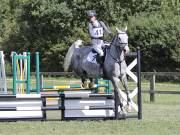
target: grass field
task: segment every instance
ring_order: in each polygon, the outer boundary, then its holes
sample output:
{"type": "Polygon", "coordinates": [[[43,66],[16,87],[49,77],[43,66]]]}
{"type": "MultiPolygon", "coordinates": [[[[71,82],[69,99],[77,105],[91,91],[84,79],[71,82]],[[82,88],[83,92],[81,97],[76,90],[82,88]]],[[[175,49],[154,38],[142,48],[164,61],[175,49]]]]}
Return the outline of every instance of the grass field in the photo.
{"type": "MultiPolygon", "coordinates": [[[[156,99],[155,103],[149,103],[149,94],[142,94],[143,110],[143,120],[131,119],[124,120],[90,121],[55,121],[39,122],[41,121],[34,122],[30,121],[26,122],[0,122],[0,135],[44,135],[91,135],[180,135],[180,95],[156,95],[156,99]]],[[[173,90],[180,90],[180,84],[170,84],[173,90]]],[[[166,89],[168,83],[163,83],[160,85],[162,89],[166,89]]],[[[143,84],[143,88],[147,86],[143,84]]]]}

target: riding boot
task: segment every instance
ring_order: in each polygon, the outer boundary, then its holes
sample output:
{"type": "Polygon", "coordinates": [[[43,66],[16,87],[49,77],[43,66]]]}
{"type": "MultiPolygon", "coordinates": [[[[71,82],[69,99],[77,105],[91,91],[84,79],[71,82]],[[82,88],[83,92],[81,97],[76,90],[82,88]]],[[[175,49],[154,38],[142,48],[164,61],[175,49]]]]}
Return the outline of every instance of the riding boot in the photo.
{"type": "Polygon", "coordinates": [[[99,56],[97,59],[97,61],[100,65],[100,74],[103,74],[103,66],[104,60],[104,56],[99,56]]]}

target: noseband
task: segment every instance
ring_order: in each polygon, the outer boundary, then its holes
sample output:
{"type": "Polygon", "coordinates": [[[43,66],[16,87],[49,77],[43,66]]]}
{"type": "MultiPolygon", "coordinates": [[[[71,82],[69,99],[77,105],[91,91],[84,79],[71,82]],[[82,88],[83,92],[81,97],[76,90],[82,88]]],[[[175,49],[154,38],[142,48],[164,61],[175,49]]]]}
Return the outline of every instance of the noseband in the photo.
{"type": "MultiPolygon", "coordinates": [[[[112,42],[110,46],[110,50],[112,46],[115,46],[116,48],[116,49],[117,52],[120,56],[121,54],[124,49],[127,44],[128,46],[128,43],[123,43],[121,39],[121,38],[118,37],[119,34],[127,34],[125,32],[123,33],[119,33],[114,37],[112,42]]],[[[110,51],[110,55],[113,60],[115,60],[115,62],[120,64],[121,62],[125,60],[126,59],[120,60],[119,58],[115,58],[111,53],[111,51],[110,51]]]]}

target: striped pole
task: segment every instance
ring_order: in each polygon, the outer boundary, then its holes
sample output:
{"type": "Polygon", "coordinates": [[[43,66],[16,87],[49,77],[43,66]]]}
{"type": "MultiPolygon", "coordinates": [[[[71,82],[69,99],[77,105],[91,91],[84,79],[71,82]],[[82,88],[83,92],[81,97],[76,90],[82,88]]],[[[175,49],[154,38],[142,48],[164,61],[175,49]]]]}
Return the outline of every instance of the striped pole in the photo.
{"type": "Polygon", "coordinates": [[[0,111],[42,111],[57,110],[62,110],[66,109],[62,106],[50,106],[46,107],[0,107],[0,111]]]}
{"type": "Polygon", "coordinates": [[[89,98],[93,97],[94,98],[101,98],[105,97],[103,98],[113,99],[114,95],[113,97],[113,94],[106,94],[90,93],[75,93],[77,92],[71,93],[64,93],[66,94],[59,92],[61,93],[55,94],[24,94],[8,95],[0,95],[0,99],[5,98],[9,99],[8,98],[14,99],[12,98],[23,99],[37,99],[49,97],[53,98],[58,97],[65,97],[65,99],[74,99],[89,98]]]}
{"type": "MultiPolygon", "coordinates": [[[[65,107],[60,105],[58,106],[50,106],[46,107],[48,106],[42,107],[0,107],[0,111],[43,111],[58,110],[65,110],[65,107]]],[[[80,109],[87,110],[103,110],[101,109],[106,110],[113,110],[114,108],[114,106],[86,106],[83,108],[80,109]]],[[[73,110],[72,108],[71,110],[73,110]]],[[[76,108],[75,110],[77,110],[76,108]]]]}
{"type": "Polygon", "coordinates": [[[107,82],[106,84],[96,84],[92,87],[94,88],[84,88],[80,85],[82,84],[75,84],[65,85],[61,84],[63,85],[51,86],[43,86],[43,90],[46,91],[54,90],[65,91],[69,91],[67,90],[71,91],[86,90],[92,90],[96,89],[100,87],[103,87],[107,89],[107,92],[105,90],[105,94],[106,93],[110,93],[109,90],[110,85],[108,81],[107,82]]]}

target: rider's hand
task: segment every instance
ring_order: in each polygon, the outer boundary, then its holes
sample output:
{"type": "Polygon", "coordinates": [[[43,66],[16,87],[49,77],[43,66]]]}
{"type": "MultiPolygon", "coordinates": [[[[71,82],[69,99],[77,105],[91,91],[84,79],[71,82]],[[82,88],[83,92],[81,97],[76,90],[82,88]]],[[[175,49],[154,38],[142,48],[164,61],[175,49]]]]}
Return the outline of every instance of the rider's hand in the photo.
{"type": "Polygon", "coordinates": [[[113,37],[113,33],[109,33],[109,35],[112,39],[113,37]]]}

